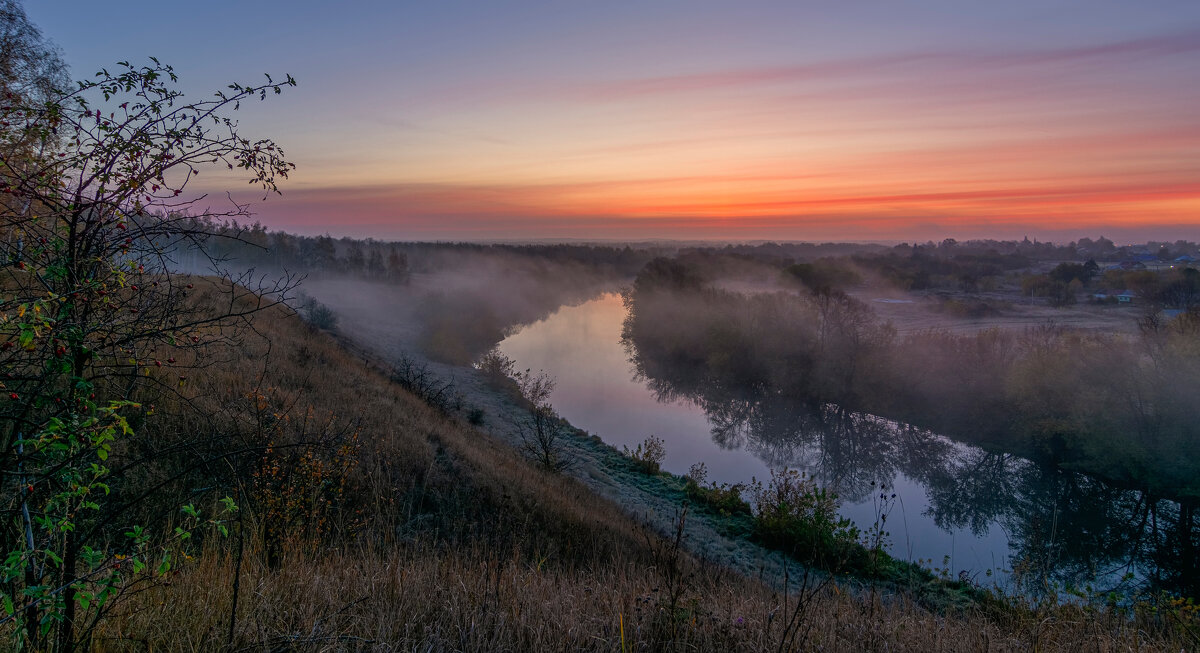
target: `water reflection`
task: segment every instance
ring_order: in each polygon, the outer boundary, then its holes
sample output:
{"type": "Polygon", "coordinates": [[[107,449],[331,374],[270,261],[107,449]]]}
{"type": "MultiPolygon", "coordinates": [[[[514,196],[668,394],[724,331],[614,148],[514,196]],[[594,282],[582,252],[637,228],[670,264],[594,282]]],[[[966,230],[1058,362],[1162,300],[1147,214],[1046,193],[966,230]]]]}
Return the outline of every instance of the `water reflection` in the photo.
{"type": "MultiPolygon", "coordinates": [[[[834,489],[846,504],[843,513],[865,526],[874,519],[872,499],[880,486],[898,488],[910,511],[904,533],[892,539],[899,557],[933,558],[940,567],[943,555],[956,555],[949,572],[964,570],[981,580],[983,570],[999,566],[1019,571],[1012,579],[1025,591],[1036,593],[1056,584],[1101,589],[1129,589],[1146,580],[1156,587],[1196,596],[1200,588],[1196,552],[1199,535],[1192,506],[1109,485],[1085,475],[1036,464],[1014,455],[984,450],[953,441],[924,429],[789,396],[761,381],[747,388],[695,372],[700,366],[649,357],[631,340],[619,341],[624,309],[614,295],[564,310],[508,339],[502,348],[523,366],[545,368],[560,379],[553,401],[562,414],[578,426],[601,434],[610,444],[631,446],[651,432],[668,440],[668,469],[680,473],[698,458],[708,463],[716,481],[737,482],[785,466],[804,470],[834,489]],[[693,436],[704,431],[708,445],[693,436]]],[[[900,519],[888,520],[894,531],[900,519]]]]}
{"type": "Polygon", "coordinates": [[[829,405],[815,406],[762,384],[753,389],[735,388],[695,372],[696,368],[648,360],[631,339],[623,342],[637,376],[660,401],[689,400],[708,416],[713,440],[723,448],[748,450],[770,466],[804,469],[849,502],[863,502],[881,486],[892,487],[900,474],[923,484],[928,497],[926,514],[944,531],[967,529],[976,535],[986,533],[993,524],[1000,524],[1009,537],[1011,562],[1026,591],[1036,591],[1056,585],[1116,589],[1135,580],[1150,580],[1162,588],[1195,595],[1197,580],[1194,551],[1197,535],[1191,511],[1174,502],[1152,498],[1143,492],[1115,488],[1088,476],[1034,463],[1019,457],[956,444],[929,431],[829,405]]]}

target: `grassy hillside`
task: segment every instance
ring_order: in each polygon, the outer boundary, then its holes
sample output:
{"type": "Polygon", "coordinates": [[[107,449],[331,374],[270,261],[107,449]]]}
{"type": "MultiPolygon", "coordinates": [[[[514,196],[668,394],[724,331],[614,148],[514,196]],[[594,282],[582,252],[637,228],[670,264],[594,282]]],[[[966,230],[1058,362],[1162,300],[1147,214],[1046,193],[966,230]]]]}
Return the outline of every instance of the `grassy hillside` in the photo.
{"type": "MultiPolygon", "coordinates": [[[[139,521],[169,532],[181,505],[192,504],[212,513],[226,495],[241,508],[222,522],[230,534],[199,530],[182,545],[183,559],[160,581],[131,587],[96,624],[91,643],[100,649],[209,650],[226,644],[234,650],[687,650],[714,651],[809,650],[1177,650],[1197,645],[1191,611],[1120,613],[1072,605],[1045,608],[997,602],[964,612],[938,615],[904,596],[815,579],[751,579],[693,558],[676,541],[652,532],[573,480],[539,470],[514,450],[457,418],[440,413],[390,381],[386,365],[353,352],[325,333],[313,330],[282,306],[256,314],[248,328],[223,335],[187,375],[158,370],[160,383],[137,398],[147,408],[133,426],[138,436],[113,456],[121,461],[154,459],[154,465],[120,478],[114,491],[138,500],[139,521]]],[[[220,296],[212,286],[195,301],[215,302],[220,296]]]]}

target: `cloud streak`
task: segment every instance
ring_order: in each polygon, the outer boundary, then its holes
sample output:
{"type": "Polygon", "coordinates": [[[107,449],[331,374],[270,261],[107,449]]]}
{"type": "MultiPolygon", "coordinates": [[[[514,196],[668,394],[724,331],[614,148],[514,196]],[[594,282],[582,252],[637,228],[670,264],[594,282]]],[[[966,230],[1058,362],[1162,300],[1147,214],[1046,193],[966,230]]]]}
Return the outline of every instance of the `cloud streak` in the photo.
{"type": "Polygon", "coordinates": [[[956,233],[1003,230],[1005,224],[1025,225],[1035,233],[1047,231],[1049,219],[1060,227],[1121,228],[1188,225],[1197,233],[1195,215],[1200,206],[1200,182],[1165,183],[1151,179],[1142,182],[1023,185],[889,194],[842,194],[829,190],[813,192],[797,188],[790,197],[762,201],[757,194],[739,195],[734,186],[722,197],[694,200],[694,192],[677,194],[675,201],[651,202],[680,183],[683,190],[704,179],[673,179],[619,181],[537,186],[406,184],[384,187],[317,189],[296,192],[263,206],[268,222],[285,221],[288,227],[310,232],[326,230],[329,216],[361,233],[399,238],[546,237],[664,237],[673,230],[710,237],[769,237],[799,239],[852,237],[861,240],[896,238],[920,226],[956,233]],[[574,201],[579,197],[602,198],[606,201],[574,201]]]}
{"type": "Polygon", "coordinates": [[[1134,230],[1138,224],[1180,227],[1200,223],[1200,117],[1192,108],[1200,104],[1200,28],[1065,45],[953,47],[939,44],[863,55],[810,54],[768,63],[721,66],[710,60],[672,61],[652,69],[680,71],[632,76],[601,69],[580,76],[513,73],[457,87],[448,82],[415,103],[424,109],[393,123],[382,113],[377,122],[398,136],[387,142],[400,152],[362,166],[357,183],[324,183],[318,174],[263,212],[278,225],[312,232],[340,224],[359,233],[405,237],[663,237],[672,230],[715,237],[893,238],[933,228],[964,235],[1025,229],[1037,233],[1084,224],[1134,230]]]}
{"type": "Polygon", "coordinates": [[[784,65],[772,65],[622,79],[550,82],[515,79],[448,90],[445,99],[455,102],[466,100],[487,101],[565,100],[587,102],[609,102],[674,95],[701,94],[724,90],[745,91],[753,88],[820,83],[844,83],[854,80],[902,77],[923,78],[968,75],[976,77],[1025,69],[1039,74],[1069,66],[1083,65],[1093,70],[1124,64],[1137,65],[1160,59],[1200,54],[1200,29],[1185,29],[1169,33],[1068,47],[986,52],[958,49],[914,51],[841,58],[784,65]]]}

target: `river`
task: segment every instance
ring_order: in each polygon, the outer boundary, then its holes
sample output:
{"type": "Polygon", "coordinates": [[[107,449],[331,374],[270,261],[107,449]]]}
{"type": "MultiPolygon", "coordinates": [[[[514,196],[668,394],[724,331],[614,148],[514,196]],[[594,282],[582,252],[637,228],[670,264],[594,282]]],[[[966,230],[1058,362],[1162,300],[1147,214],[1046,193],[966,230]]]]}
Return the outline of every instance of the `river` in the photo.
{"type": "MultiPolygon", "coordinates": [[[[607,294],[577,306],[564,307],[547,318],[519,329],[500,344],[501,351],[516,361],[518,369],[544,370],[557,379],[551,402],[565,419],[616,447],[634,447],[652,434],[666,442],[665,470],[678,474],[685,474],[694,463],[704,462],[710,481],[736,484],[769,477],[771,469],[786,465],[814,476],[823,483],[835,486],[840,479],[829,479],[829,450],[806,443],[800,446],[750,446],[719,442],[713,436],[715,425],[702,407],[686,398],[660,400],[644,381],[637,378],[620,338],[626,311],[618,294],[607,294]]],[[[1000,521],[954,527],[939,526],[927,483],[889,467],[869,470],[870,479],[854,487],[836,488],[843,499],[839,512],[862,528],[871,527],[885,511],[891,554],[958,575],[963,571],[983,584],[1007,578],[1013,552],[1008,534],[1000,521]],[[889,500],[880,502],[880,493],[889,500]]],[[[941,464],[965,464],[984,455],[980,450],[929,434],[936,442],[941,464]]],[[[854,474],[856,482],[864,479],[862,473],[854,474]]]]}
{"type": "Polygon", "coordinates": [[[733,484],[768,479],[772,469],[790,468],[803,471],[840,496],[840,513],[865,531],[882,522],[891,555],[917,562],[946,575],[1025,594],[1062,594],[1062,589],[1129,594],[1148,587],[1193,596],[1200,592],[1200,566],[1196,552],[1200,536],[1196,506],[1109,484],[1086,474],[1035,463],[1001,450],[988,451],[918,428],[831,406],[816,411],[779,391],[761,390],[741,397],[735,391],[687,395],[698,387],[681,374],[665,373],[654,379],[639,378],[633,360],[640,355],[634,344],[621,341],[626,310],[619,295],[610,293],[579,305],[563,307],[546,318],[516,330],[499,347],[520,369],[545,370],[558,381],[550,401],[565,419],[617,448],[634,448],[652,434],[666,442],[665,470],[681,475],[702,461],[711,481],[733,484]]]}

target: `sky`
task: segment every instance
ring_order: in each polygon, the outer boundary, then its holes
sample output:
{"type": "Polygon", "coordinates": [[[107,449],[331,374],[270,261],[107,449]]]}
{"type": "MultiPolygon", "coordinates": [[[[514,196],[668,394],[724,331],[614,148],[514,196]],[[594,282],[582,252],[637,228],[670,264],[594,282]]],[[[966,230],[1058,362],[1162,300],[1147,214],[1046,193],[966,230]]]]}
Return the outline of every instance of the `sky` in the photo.
{"type": "MultiPolygon", "coordinates": [[[[253,208],[269,227],[300,233],[410,240],[683,239],[891,241],[1023,237],[1064,240],[1103,235],[1120,240],[1200,240],[1200,3],[1190,0],[1059,2],[1053,0],[860,2],[560,1],[226,2],[25,0],[28,15],[60,48],[76,79],[122,59],[140,63],[152,55],[175,67],[184,92],[199,99],[228,84],[291,73],[299,86],[238,112],[243,135],[275,139],[298,168],[276,196],[253,208]]],[[[215,198],[242,182],[211,175],[204,180],[215,198]]]]}

